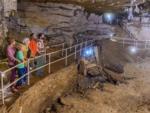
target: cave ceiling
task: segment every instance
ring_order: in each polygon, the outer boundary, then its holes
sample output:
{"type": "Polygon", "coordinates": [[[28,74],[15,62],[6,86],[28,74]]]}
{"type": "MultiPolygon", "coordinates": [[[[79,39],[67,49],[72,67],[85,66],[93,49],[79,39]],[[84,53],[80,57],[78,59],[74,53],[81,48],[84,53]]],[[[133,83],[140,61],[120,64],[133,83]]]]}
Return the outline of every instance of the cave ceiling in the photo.
{"type": "MultiPolygon", "coordinates": [[[[71,4],[69,3],[74,4],[75,4],[83,6],[88,12],[95,12],[99,13],[97,12],[112,11],[120,11],[121,8],[122,10],[123,5],[128,4],[130,0],[94,0],[95,1],[97,2],[93,3],[92,2],[93,0],[27,0],[25,1],[31,2],[40,2],[44,3],[49,2],[62,3],[71,4]]],[[[25,0],[18,0],[20,1],[24,1],[25,0]]]]}

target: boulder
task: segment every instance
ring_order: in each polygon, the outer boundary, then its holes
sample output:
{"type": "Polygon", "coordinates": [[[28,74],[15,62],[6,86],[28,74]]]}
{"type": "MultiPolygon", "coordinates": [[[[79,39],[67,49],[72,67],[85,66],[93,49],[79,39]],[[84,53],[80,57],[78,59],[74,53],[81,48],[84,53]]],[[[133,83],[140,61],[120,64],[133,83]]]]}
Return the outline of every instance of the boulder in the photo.
{"type": "Polygon", "coordinates": [[[124,73],[124,69],[123,65],[119,64],[107,64],[109,65],[105,65],[105,68],[112,71],[116,73],[124,73]]]}

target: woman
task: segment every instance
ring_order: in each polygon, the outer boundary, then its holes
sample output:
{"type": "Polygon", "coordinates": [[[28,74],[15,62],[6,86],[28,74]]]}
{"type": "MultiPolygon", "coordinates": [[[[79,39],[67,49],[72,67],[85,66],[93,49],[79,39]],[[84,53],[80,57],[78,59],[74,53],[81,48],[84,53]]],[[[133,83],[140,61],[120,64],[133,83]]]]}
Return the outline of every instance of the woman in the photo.
{"type": "MultiPolygon", "coordinates": [[[[15,44],[15,39],[11,38],[8,39],[8,44],[6,52],[7,53],[8,63],[9,68],[11,68],[15,66],[16,64],[17,61],[18,63],[21,62],[17,59],[15,57],[16,50],[15,46],[16,42],[15,44]]],[[[10,81],[11,83],[15,81],[16,77],[16,68],[14,68],[11,70],[10,81]]],[[[17,92],[18,90],[16,84],[12,85],[11,88],[12,92],[17,92]]]]}

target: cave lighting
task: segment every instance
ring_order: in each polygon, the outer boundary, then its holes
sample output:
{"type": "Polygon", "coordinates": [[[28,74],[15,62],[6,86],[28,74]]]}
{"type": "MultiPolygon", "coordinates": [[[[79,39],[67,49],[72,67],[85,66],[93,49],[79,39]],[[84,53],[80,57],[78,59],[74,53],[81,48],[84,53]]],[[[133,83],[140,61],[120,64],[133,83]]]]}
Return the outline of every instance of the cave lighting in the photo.
{"type": "Polygon", "coordinates": [[[138,48],[134,46],[130,46],[132,47],[129,47],[129,50],[131,54],[136,54],[138,50],[138,48]]]}
{"type": "Polygon", "coordinates": [[[93,56],[94,51],[92,47],[88,47],[90,48],[85,48],[83,51],[83,56],[85,57],[89,57],[93,56]]]}
{"type": "Polygon", "coordinates": [[[110,33],[109,36],[112,37],[115,35],[112,33],[110,33]]]}
{"type": "Polygon", "coordinates": [[[112,22],[114,18],[114,14],[112,13],[106,13],[105,16],[106,21],[108,22],[112,22]]]}
{"type": "Polygon", "coordinates": [[[112,20],[112,14],[111,13],[107,13],[106,16],[107,20],[110,21],[112,20]]]}

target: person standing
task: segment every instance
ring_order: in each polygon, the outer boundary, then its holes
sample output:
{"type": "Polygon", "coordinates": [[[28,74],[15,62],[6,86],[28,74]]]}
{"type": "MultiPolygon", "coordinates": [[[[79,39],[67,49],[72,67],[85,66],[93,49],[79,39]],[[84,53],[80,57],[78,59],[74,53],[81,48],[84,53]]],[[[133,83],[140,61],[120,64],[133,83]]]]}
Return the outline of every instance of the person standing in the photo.
{"type": "Polygon", "coordinates": [[[24,46],[25,44],[23,52],[25,59],[31,58],[30,57],[30,53],[31,55],[30,51],[29,46],[30,41],[29,38],[24,38],[23,42],[24,46]]]}
{"type": "MultiPolygon", "coordinates": [[[[33,32],[30,36],[29,48],[30,54],[30,58],[35,58],[35,55],[36,57],[39,53],[37,41],[36,36],[33,32]]],[[[34,68],[36,64],[37,60],[36,58],[35,60],[31,62],[31,68],[34,68]]]]}
{"type": "MultiPolygon", "coordinates": [[[[23,47],[20,43],[17,47],[16,56],[17,60],[20,60],[18,61],[23,62],[21,63],[17,66],[18,78],[20,78],[26,74],[27,72],[27,68],[26,68],[24,63],[22,63],[26,60],[25,59],[23,52],[23,47]]],[[[24,77],[17,82],[17,86],[25,85],[26,83],[26,77],[24,77]]]]}
{"type": "MultiPolygon", "coordinates": [[[[11,70],[10,81],[11,83],[15,81],[16,77],[16,69],[15,67],[14,69],[13,67],[15,66],[17,61],[18,63],[21,62],[17,59],[15,57],[16,50],[15,46],[16,42],[15,44],[15,39],[11,38],[9,38],[8,41],[8,45],[6,51],[7,56],[8,60],[8,64],[9,68],[12,68],[13,68],[13,69],[11,70]]],[[[17,92],[18,90],[16,86],[16,84],[12,85],[11,88],[12,92],[17,92]]]]}
{"type": "Polygon", "coordinates": [[[31,57],[35,58],[34,57],[39,53],[37,42],[37,38],[35,34],[33,32],[30,36],[29,48],[31,51],[31,57]]]}
{"type": "Polygon", "coordinates": [[[45,51],[45,46],[44,42],[45,36],[43,33],[39,33],[41,34],[38,34],[38,43],[37,41],[39,53],[44,53],[45,51]]]}
{"type": "MultiPolygon", "coordinates": [[[[39,55],[42,55],[46,53],[45,47],[44,40],[45,37],[43,33],[39,33],[38,35],[38,39],[37,46],[38,44],[39,55]]],[[[36,67],[38,68],[39,67],[44,65],[46,61],[46,57],[44,56],[40,56],[37,61],[36,67]]],[[[37,76],[42,76],[44,72],[43,69],[39,69],[36,73],[37,76]]]]}
{"type": "Polygon", "coordinates": [[[128,13],[128,21],[131,22],[132,21],[134,17],[133,16],[133,7],[130,7],[128,13]]]}

